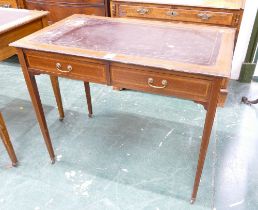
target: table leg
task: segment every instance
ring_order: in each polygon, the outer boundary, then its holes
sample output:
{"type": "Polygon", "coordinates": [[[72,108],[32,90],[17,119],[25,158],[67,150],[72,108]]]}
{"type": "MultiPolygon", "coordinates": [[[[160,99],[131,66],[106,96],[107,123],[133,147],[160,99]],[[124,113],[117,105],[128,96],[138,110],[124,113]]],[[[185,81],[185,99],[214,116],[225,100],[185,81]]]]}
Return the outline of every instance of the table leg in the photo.
{"type": "Polygon", "coordinates": [[[219,79],[214,82],[212,90],[210,95],[210,99],[207,108],[207,110],[205,122],[203,133],[202,140],[200,148],[199,155],[198,163],[196,173],[193,190],[191,200],[192,205],[195,202],[201,177],[204,164],[208,147],[211,133],[216,111],[219,95],[221,85],[221,81],[219,79]]]}
{"type": "Polygon", "coordinates": [[[4,120],[0,112],[0,137],[1,137],[5,147],[12,162],[12,165],[15,166],[16,166],[18,161],[11,142],[9,136],[4,120]]]}
{"type": "Polygon", "coordinates": [[[91,95],[90,91],[90,87],[89,82],[84,82],[85,91],[86,95],[86,97],[88,108],[88,112],[89,112],[88,116],[91,118],[93,114],[92,109],[91,95]]]}
{"type": "Polygon", "coordinates": [[[64,113],[62,101],[62,97],[61,96],[59,84],[58,77],[54,76],[50,76],[50,78],[51,82],[55,97],[59,113],[59,118],[61,122],[64,118],[64,113]]]}
{"type": "Polygon", "coordinates": [[[29,72],[29,71],[26,65],[26,61],[24,57],[23,51],[20,49],[17,50],[19,58],[19,59],[22,69],[27,87],[31,98],[32,102],[36,115],[45,143],[51,159],[52,165],[55,161],[55,157],[54,152],[47,125],[42,105],[40,98],[36,81],[35,76],[33,73],[29,72]]]}

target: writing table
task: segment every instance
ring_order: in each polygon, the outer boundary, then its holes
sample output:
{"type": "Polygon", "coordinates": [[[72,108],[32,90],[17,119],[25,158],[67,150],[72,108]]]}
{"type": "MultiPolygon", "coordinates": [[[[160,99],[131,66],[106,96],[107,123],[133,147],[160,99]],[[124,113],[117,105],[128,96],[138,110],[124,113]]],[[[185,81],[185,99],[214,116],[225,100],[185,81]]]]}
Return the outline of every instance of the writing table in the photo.
{"type": "Polygon", "coordinates": [[[171,96],[194,101],[203,105],[207,111],[194,184],[191,202],[195,201],[204,163],[219,97],[221,93],[223,79],[230,77],[231,65],[234,43],[235,29],[216,27],[175,23],[154,22],[150,21],[87,16],[83,15],[74,15],[31,35],[11,44],[17,48],[20,62],[37,117],[52,163],[55,157],[37,86],[35,75],[40,74],[47,74],[55,76],[109,85],[119,86],[135,90],[171,96]]]}

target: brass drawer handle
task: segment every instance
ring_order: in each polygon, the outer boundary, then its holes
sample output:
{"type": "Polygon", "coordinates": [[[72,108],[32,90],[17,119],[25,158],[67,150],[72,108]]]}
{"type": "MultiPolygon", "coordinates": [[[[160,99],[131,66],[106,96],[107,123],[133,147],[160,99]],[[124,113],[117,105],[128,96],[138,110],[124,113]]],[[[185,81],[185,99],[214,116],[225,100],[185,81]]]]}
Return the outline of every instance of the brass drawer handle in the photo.
{"type": "Polygon", "coordinates": [[[67,70],[62,70],[62,65],[60,63],[56,63],[56,69],[61,72],[66,73],[68,73],[72,71],[73,69],[71,65],[69,65],[67,66],[67,70]]]}
{"type": "Polygon", "coordinates": [[[200,13],[196,15],[203,20],[208,20],[213,16],[210,14],[204,13],[200,13]]]}
{"type": "Polygon", "coordinates": [[[137,13],[141,15],[145,15],[145,14],[149,13],[149,9],[143,8],[139,8],[141,9],[137,9],[137,13]]]}
{"type": "Polygon", "coordinates": [[[167,80],[162,80],[161,84],[163,85],[161,86],[157,86],[153,85],[154,81],[154,79],[152,78],[148,78],[148,85],[153,88],[158,89],[162,89],[166,88],[168,84],[167,80]]]}
{"type": "Polygon", "coordinates": [[[168,11],[166,14],[169,16],[173,16],[174,17],[179,15],[178,12],[174,11],[168,11]]]}

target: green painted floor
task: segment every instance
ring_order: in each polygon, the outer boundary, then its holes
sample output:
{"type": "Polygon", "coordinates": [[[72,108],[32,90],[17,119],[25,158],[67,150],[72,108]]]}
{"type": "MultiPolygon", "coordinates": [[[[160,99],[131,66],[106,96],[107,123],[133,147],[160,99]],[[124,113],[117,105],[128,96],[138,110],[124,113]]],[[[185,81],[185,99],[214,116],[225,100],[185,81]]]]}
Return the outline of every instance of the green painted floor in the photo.
{"type": "Polygon", "coordinates": [[[194,205],[189,204],[193,184],[204,120],[205,112],[202,106],[189,101],[131,91],[113,91],[111,87],[91,84],[92,92],[94,119],[87,118],[87,110],[82,82],[60,79],[60,83],[66,117],[62,123],[58,119],[58,114],[49,78],[43,75],[37,77],[38,85],[57,159],[57,163],[52,166],[39,129],[17,58],[14,57],[0,64],[0,109],[3,113],[20,165],[16,168],[10,167],[10,162],[2,144],[0,144],[0,210],[139,210],[258,210],[258,105],[248,106],[239,103],[243,95],[248,96],[254,99],[258,97],[258,83],[248,84],[241,84],[235,81],[231,81],[229,96],[225,107],[218,110],[197,199],[194,205]]]}

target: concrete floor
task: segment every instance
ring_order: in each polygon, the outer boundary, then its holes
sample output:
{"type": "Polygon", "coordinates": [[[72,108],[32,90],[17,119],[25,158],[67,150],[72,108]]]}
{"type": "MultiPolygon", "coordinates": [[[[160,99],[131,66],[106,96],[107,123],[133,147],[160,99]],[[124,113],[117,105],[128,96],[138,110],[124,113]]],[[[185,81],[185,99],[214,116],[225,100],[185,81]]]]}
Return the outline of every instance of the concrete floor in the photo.
{"type": "Polygon", "coordinates": [[[37,77],[39,89],[55,151],[57,158],[57,163],[52,166],[39,129],[17,58],[13,57],[0,64],[1,73],[0,82],[0,108],[4,115],[19,162],[19,166],[15,168],[10,167],[10,161],[2,144],[0,144],[0,210],[41,210],[45,209],[58,210],[172,210],[229,210],[258,210],[258,105],[250,106],[239,104],[242,94],[254,98],[258,98],[258,83],[248,84],[241,84],[237,82],[231,82],[229,96],[225,108],[218,110],[197,199],[194,205],[189,204],[194,178],[205,114],[203,107],[189,101],[131,91],[113,91],[111,87],[91,84],[92,91],[94,118],[88,119],[84,92],[82,82],[60,79],[62,93],[66,117],[62,123],[58,119],[58,113],[48,77],[43,75],[37,77]]]}

